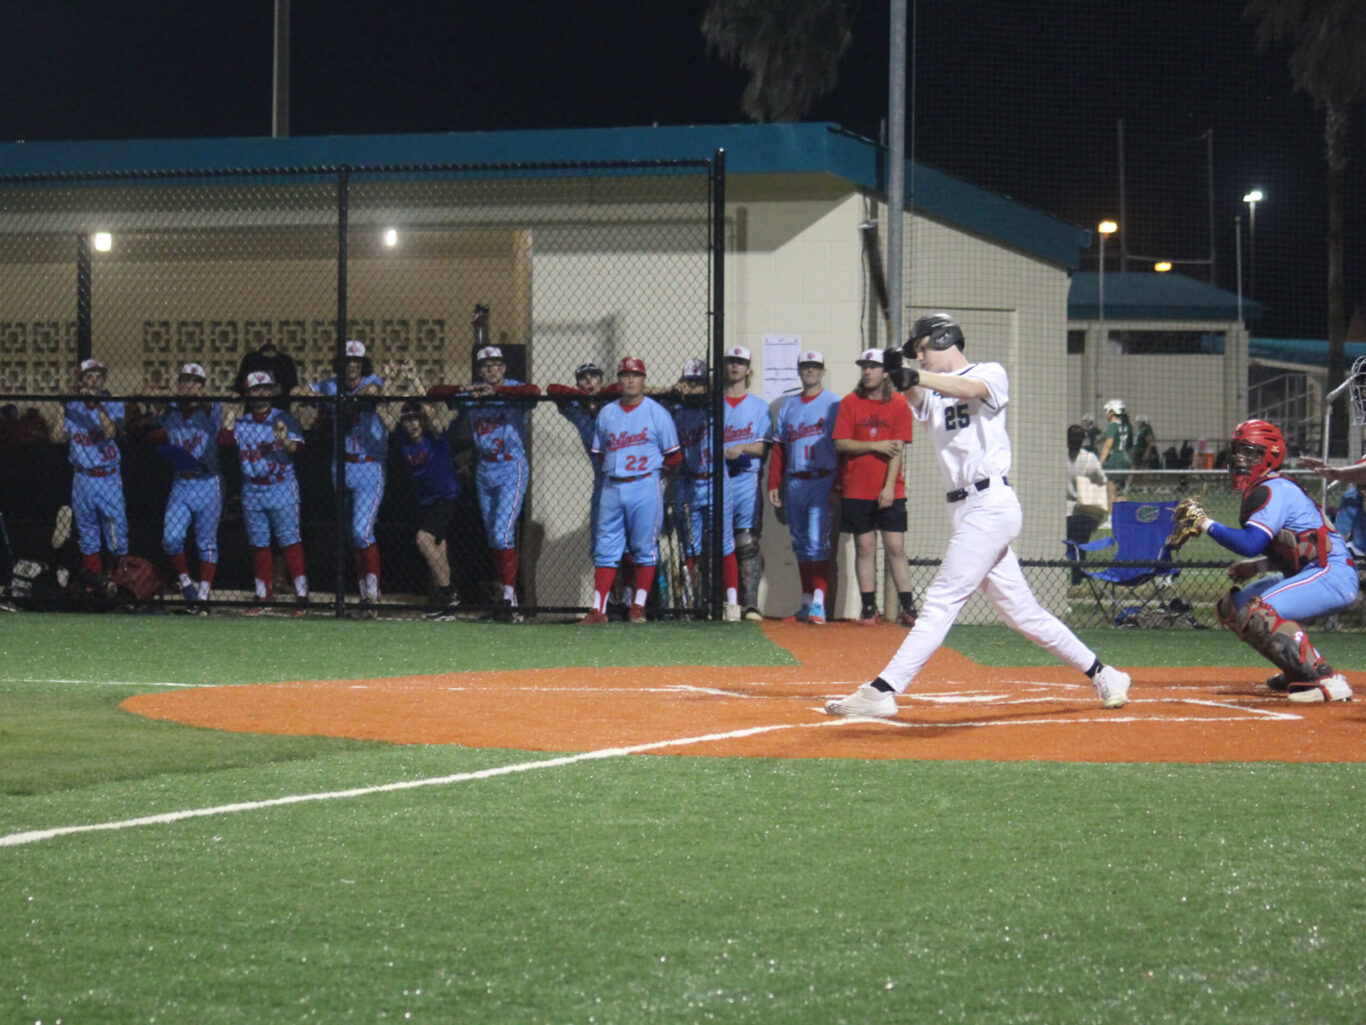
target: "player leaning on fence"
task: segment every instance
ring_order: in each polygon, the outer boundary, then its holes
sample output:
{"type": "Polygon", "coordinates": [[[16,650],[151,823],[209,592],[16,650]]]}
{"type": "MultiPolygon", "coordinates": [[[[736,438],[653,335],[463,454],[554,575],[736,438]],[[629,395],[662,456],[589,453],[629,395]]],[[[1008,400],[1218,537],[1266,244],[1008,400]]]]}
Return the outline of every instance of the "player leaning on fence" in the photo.
{"type": "MultiPolygon", "coordinates": [[[[1302,623],[1349,606],[1359,593],[1358,576],[1346,545],[1315,502],[1298,483],[1279,474],[1287,450],[1283,435],[1275,425],[1263,420],[1247,420],[1236,427],[1231,438],[1228,464],[1230,488],[1242,494],[1238,528],[1211,520],[1195,497],[1178,503],[1170,544],[1177,545],[1202,532],[1242,558],[1227,569],[1234,586],[1215,606],[1219,622],[1281,670],[1266,682],[1273,691],[1286,693],[1292,702],[1350,701],[1353,692],[1344,677],[1334,671],[1309,641],[1302,623]]],[[[1305,462],[1321,473],[1325,464],[1308,458],[1305,462]]]]}
{"type": "Polygon", "coordinates": [[[902,352],[889,349],[891,376],[898,388],[907,392],[914,417],[927,425],[946,490],[952,532],[941,565],[926,595],[916,624],[880,676],[845,698],[826,702],[826,713],[837,716],[893,718],[898,712],[895,695],[904,691],[938,648],[969,596],[980,588],[1007,624],[1088,676],[1105,709],[1124,706],[1131,681],[1125,673],[1103,663],[1066,626],[1040,606],[1030,590],[1011,545],[1022,529],[1021,507],[1007,479],[1012,459],[1005,412],[1009,399],[1009,381],[1004,367],[997,363],[970,363],[964,356],[965,337],[955,318],[940,312],[916,320],[903,352],[919,361],[919,369],[898,366],[902,352]]]}

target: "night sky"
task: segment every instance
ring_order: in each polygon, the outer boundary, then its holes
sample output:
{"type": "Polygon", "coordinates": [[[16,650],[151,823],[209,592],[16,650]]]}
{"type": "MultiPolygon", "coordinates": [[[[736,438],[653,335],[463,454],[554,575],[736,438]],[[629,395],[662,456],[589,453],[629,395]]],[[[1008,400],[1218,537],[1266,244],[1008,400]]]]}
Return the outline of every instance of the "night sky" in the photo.
{"type": "MultiPolygon", "coordinates": [[[[1256,210],[1256,296],[1270,307],[1258,334],[1324,337],[1325,196],[1321,119],[1306,96],[1293,94],[1284,51],[1260,55],[1241,0],[1033,0],[910,0],[914,22],[913,111],[908,141],[916,159],[1086,227],[1119,214],[1117,122],[1125,120],[1127,217],[1122,229],[1130,252],[1182,260],[1210,255],[1205,132],[1213,130],[1217,283],[1234,289],[1234,217],[1248,214],[1241,195],[1259,185],[1269,196],[1256,210]]],[[[707,54],[699,29],[705,0],[501,0],[486,4],[408,0],[293,0],[291,133],[297,135],[494,130],[745,122],[739,103],[746,76],[707,54]]],[[[0,6],[0,36],[10,44],[0,68],[0,140],[263,136],[271,131],[272,0],[210,4],[116,0],[8,0],[0,6]]],[[[855,0],[854,45],[842,64],[840,85],[807,115],[877,137],[887,105],[887,5],[879,0],[855,0]]],[[[1366,148],[1357,129],[1349,172],[1349,236],[1366,208],[1366,148]]],[[[1366,301],[1366,262],[1349,243],[1348,308],[1366,301]]],[[[1207,267],[1177,267],[1205,279],[1207,267]]]]}

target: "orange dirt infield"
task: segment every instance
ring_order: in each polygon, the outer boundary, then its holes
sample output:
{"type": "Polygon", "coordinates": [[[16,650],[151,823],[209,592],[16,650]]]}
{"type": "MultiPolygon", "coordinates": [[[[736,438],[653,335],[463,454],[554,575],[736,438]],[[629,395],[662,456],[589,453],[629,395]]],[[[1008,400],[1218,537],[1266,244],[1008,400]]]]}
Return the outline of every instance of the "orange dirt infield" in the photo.
{"type": "MultiPolygon", "coordinates": [[[[820,710],[824,698],[843,695],[876,674],[905,635],[901,628],[765,623],[764,633],[799,659],[798,666],[591,668],[456,673],[377,679],[315,681],[199,688],[138,695],[120,706],[143,716],[222,730],[564,752],[656,745],[659,753],[713,756],[1163,762],[1366,760],[1366,709],[1355,703],[1299,705],[1269,694],[1261,682],[1265,669],[1136,669],[1128,707],[1101,711],[1089,681],[1069,667],[985,667],[943,648],[900,701],[901,713],[892,721],[831,719],[820,710]]],[[[1354,688],[1366,687],[1366,673],[1349,674],[1354,688]]]]}

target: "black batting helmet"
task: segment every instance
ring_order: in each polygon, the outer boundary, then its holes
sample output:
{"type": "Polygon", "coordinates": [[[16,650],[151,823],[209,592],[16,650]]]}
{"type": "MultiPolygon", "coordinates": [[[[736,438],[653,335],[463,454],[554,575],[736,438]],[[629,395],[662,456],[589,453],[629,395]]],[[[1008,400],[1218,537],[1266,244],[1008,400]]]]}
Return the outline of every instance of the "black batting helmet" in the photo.
{"type": "Polygon", "coordinates": [[[956,345],[961,351],[965,345],[965,338],[961,328],[956,319],[946,312],[937,312],[918,318],[914,323],[908,338],[903,347],[904,354],[909,357],[914,357],[916,344],[921,338],[929,337],[931,347],[937,350],[944,350],[956,345]]]}

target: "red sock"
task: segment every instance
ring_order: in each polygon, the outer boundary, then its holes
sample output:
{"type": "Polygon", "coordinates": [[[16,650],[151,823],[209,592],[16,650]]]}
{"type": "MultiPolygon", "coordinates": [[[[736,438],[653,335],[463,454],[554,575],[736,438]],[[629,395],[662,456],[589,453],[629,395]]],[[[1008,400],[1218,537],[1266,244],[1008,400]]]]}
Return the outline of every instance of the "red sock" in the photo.
{"type": "Polygon", "coordinates": [[[736,555],[733,553],[723,556],[723,586],[726,588],[738,588],[738,564],[736,555]]]}
{"type": "Polygon", "coordinates": [[[372,544],[361,550],[361,554],[366,574],[374,574],[377,584],[380,576],[380,552],[377,544],[372,544]]]}
{"type": "Polygon", "coordinates": [[[284,548],[282,552],[292,581],[296,584],[296,594],[300,579],[306,578],[305,560],[301,543],[296,542],[284,548]]]}
{"type": "Polygon", "coordinates": [[[595,567],[594,582],[594,606],[596,611],[603,612],[614,585],[617,572],[616,568],[611,566],[605,567],[595,567]]]}
{"type": "Polygon", "coordinates": [[[505,586],[515,586],[518,572],[518,553],[516,549],[507,549],[505,550],[495,550],[494,555],[501,583],[505,586]]]}
{"type": "Polygon", "coordinates": [[[656,573],[656,566],[636,565],[634,572],[634,582],[635,592],[632,596],[631,603],[636,604],[640,592],[644,591],[647,597],[656,573]]]}
{"type": "Polygon", "coordinates": [[[696,558],[692,556],[687,556],[685,560],[687,570],[690,578],[695,575],[696,558]]]}
{"type": "Polygon", "coordinates": [[[173,571],[178,577],[182,574],[188,576],[188,567],[185,554],[183,552],[169,555],[168,559],[173,571]]]}
{"type": "Polygon", "coordinates": [[[263,593],[265,600],[273,600],[273,580],[274,574],[272,554],[269,548],[252,547],[252,552],[254,576],[256,580],[258,596],[263,593]]]}
{"type": "Polygon", "coordinates": [[[811,582],[813,591],[817,589],[828,593],[829,560],[817,560],[810,564],[812,576],[811,582]]]}
{"type": "Polygon", "coordinates": [[[200,569],[200,573],[201,581],[205,584],[211,586],[214,580],[216,572],[216,563],[212,562],[201,562],[200,569]]]}
{"type": "Polygon", "coordinates": [[[803,594],[810,594],[812,591],[813,564],[809,562],[799,562],[799,574],[801,582],[801,587],[803,594]]]}
{"type": "Polygon", "coordinates": [[[363,583],[366,573],[366,569],[364,555],[364,549],[358,549],[354,548],[351,550],[353,561],[353,567],[358,581],[363,583]]]}
{"type": "Polygon", "coordinates": [[[82,555],[82,565],[85,570],[92,575],[97,576],[102,575],[102,565],[100,553],[93,553],[95,554],[82,555]]]}

